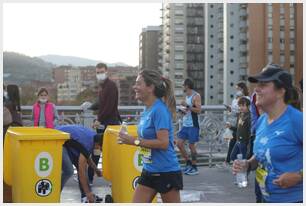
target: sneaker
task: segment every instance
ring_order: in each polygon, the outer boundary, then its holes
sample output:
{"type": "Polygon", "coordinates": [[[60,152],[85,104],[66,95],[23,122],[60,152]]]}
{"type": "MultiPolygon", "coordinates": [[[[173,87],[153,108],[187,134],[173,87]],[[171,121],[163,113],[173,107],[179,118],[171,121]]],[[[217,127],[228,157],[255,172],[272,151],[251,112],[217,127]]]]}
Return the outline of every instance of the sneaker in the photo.
{"type": "Polygon", "coordinates": [[[89,203],[87,197],[86,196],[82,198],[81,199],[81,203],[89,203]]]}
{"type": "Polygon", "coordinates": [[[92,187],[93,185],[93,181],[90,181],[89,179],[89,186],[92,187]]]}
{"type": "MultiPolygon", "coordinates": [[[[98,196],[99,195],[94,195],[95,197],[95,203],[101,203],[103,200],[103,198],[98,196]]],[[[82,198],[81,199],[81,203],[89,203],[89,202],[86,196],[82,198]]]]}
{"type": "Polygon", "coordinates": [[[199,174],[199,172],[197,168],[193,167],[192,168],[184,174],[189,175],[195,175],[199,174]]]}
{"type": "Polygon", "coordinates": [[[192,166],[190,165],[186,165],[182,170],[183,173],[185,173],[191,170],[192,168],[192,166]]]}
{"type": "Polygon", "coordinates": [[[98,196],[99,195],[95,195],[95,202],[97,203],[101,203],[103,200],[103,198],[98,196]]]}

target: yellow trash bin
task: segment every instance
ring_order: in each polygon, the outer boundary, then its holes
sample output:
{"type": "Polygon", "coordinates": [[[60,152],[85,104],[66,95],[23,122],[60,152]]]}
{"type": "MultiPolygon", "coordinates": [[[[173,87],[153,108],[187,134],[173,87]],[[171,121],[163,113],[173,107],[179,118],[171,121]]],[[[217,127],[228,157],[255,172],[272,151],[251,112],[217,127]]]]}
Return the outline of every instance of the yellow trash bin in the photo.
{"type": "MultiPolygon", "coordinates": [[[[137,181],[141,174],[142,168],[142,159],[139,153],[139,147],[117,143],[118,134],[121,126],[108,126],[105,131],[103,139],[102,159],[102,169],[104,178],[112,183],[112,197],[115,203],[128,203],[132,202],[133,195],[137,184],[137,181]]],[[[137,136],[137,125],[128,125],[128,134],[136,138],[137,136]]],[[[153,200],[156,202],[156,199],[153,200]]]]}
{"type": "Polygon", "coordinates": [[[33,127],[10,127],[6,133],[4,147],[4,180],[7,184],[12,186],[12,196],[13,202],[21,203],[32,202],[44,203],[51,202],[60,202],[61,178],[62,154],[62,146],[65,141],[70,138],[69,134],[52,129],[33,127]]]}

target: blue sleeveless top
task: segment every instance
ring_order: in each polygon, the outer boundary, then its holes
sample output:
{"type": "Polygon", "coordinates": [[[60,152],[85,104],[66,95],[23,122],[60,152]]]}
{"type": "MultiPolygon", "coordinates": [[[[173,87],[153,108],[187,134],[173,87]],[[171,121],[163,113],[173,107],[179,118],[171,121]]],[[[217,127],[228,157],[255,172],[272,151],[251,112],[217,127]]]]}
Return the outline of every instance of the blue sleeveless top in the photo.
{"type": "MultiPolygon", "coordinates": [[[[183,126],[186,127],[195,127],[199,128],[199,121],[198,114],[189,110],[188,111],[184,116],[183,119],[183,126]]],[[[187,104],[189,107],[193,107],[194,106],[192,102],[194,96],[199,94],[193,90],[192,89],[192,94],[190,96],[186,96],[186,98],[185,100],[187,104]]]]}

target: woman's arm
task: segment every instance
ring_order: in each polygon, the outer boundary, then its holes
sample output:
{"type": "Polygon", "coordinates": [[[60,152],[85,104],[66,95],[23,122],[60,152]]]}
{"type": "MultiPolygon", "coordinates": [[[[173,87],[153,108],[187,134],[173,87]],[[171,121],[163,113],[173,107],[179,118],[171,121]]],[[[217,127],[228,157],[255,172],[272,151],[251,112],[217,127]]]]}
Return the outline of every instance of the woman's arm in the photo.
{"type": "Polygon", "coordinates": [[[273,180],[273,183],[277,185],[282,188],[288,188],[293,186],[303,181],[303,177],[302,172],[286,172],[281,175],[276,179],[273,180]]]}
{"type": "MultiPolygon", "coordinates": [[[[169,133],[167,129],[162,129],[158,131],[157,132],[157,138],[155,139],[142,139],[144,138],[139,139],[140,143],[139,142],[139,146],[147,148],[156,149],[162,149],[166,150],[168,148],[169,142],[169,133]]],[[[135,145],[134,141],[136,140],[135,138],[127,134],[119,132],[119,141],[121,140],[123,144],[134,145],[135,145]]]]}

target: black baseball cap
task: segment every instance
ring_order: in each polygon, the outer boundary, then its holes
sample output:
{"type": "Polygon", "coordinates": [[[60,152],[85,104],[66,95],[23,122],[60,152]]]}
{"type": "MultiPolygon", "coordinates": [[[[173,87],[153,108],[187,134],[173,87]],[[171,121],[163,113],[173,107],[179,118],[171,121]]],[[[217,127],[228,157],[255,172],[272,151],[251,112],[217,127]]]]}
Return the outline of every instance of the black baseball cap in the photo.
{"type": "Polygon", "coordinates": [[[248,81],[252,83],[263,82],[277,81],[287,88],[292,86],[292,76],[284,69],[278,65],[276,64],[267,64],[258,75],[248,77],[248,81]]]}

